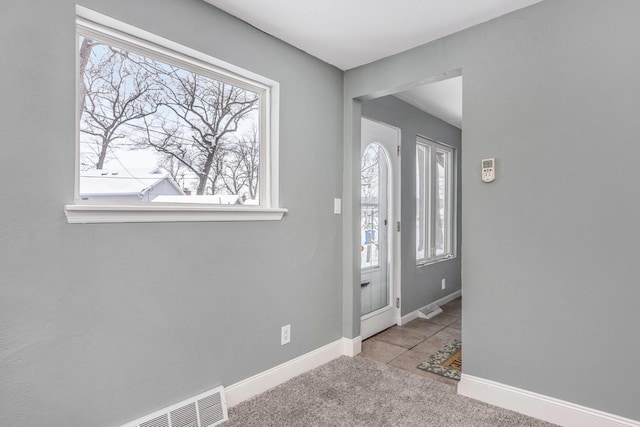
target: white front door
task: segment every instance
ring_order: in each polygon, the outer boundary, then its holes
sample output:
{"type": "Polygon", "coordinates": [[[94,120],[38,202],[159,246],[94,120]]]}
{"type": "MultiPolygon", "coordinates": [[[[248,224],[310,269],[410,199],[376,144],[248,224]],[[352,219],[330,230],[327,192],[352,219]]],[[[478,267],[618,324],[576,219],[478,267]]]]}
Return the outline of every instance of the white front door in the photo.
{"type": "Polygon", "coordinates": [[[364,118],[362,122],[361,161],[361,229],[359,246],[361,263],[361,339],[365,339],[397,323],[400,317],[400,310],[396,300],[399,296],[399,273],[400,235],[399,231],[400,189],[399,153],[400,129],[364,118]]]}

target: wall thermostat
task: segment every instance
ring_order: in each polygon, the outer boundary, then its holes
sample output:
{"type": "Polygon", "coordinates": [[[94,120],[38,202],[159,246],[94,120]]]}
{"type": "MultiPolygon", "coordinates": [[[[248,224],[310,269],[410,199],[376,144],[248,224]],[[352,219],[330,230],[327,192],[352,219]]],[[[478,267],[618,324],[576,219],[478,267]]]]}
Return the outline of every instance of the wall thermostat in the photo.
{"type": "Polygon", "coordinates": [[[482,159],[482,181],[487,183],[491,182],[495,180],[495,158],[488,159],[482,159]]]}

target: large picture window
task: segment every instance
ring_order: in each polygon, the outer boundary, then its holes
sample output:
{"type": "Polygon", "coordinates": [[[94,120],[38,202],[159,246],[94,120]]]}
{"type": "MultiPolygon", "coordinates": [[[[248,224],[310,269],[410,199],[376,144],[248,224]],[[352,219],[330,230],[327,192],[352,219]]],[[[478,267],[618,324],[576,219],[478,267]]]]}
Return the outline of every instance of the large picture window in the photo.
{"type": "Polygon", "coordinates": [[[428,139],[419,137],[416,146],[416,258],[419,265],[437,261],[455,256],[454,233],[454,196],[453,161],[454,153],[452,148],[428,139]]]}
{"type": "Polygon", "coordinates": [[[133,206],[155,212],[157,207],[171,207],[173,217],[181,206],[186,210],[197,205],[200,213],[208,206],[219,214],[225,208],[232,212],[241,212],[243,208],[256,212],[261,209],[277,208],[271,188],[275,172],[271,161],[274,144],[269,133],[271,116],[271,86],[174,49],[176,45],[164,46],[83,19],[77,18],[78,102],[76,204],[82,206],[133,206]]]}

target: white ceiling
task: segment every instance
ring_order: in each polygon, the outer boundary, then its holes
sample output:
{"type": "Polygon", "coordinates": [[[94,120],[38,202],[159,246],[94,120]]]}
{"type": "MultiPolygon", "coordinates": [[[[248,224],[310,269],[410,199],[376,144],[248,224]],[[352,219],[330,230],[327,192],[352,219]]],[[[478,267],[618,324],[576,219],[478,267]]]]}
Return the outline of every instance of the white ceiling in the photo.
{"type": "MultiPolygon", "coordinates": [[[[535,0],[306,0],[204,0],[209,3],[290,44],[314,56],[343,70],[347,70],[406,50],[541,1],[535,0]]],[[[419,104],[429,102],[415,100],[420,94],[404,93],[405,98],[419,104]]],[[[447,99],[442,89],[437,89],[440,98],[447,99]]],[[[443,85],[458,91],[452,82],[443,85]]],[[[461,116],[456,118],[442,119],[448,121],[461,121],[461,116]]]]}
{"type": "Polygon", "coordinates": [[[395,96],[408,103],[434,116],[459,128],[462,128],[462,76],[418,86],[409,90],[395,94],[395,96]]]}

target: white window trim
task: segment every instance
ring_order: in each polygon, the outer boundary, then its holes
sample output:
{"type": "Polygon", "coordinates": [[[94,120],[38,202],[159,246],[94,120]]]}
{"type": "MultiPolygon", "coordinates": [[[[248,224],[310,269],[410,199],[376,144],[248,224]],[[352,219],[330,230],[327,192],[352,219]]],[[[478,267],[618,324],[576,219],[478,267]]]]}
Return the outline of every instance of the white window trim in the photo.
{"type": "MultiPolygon", "coordinates": [[[[418,136],[416,143],[418,145],[429,146],[432,151],[438,148],[446,150],[450,153],[450,166],[447,179],[450,184],[449,199],[450,206],[449,219],[449,225],[450,231],[449,236],[450,240],[449,245],[449,253],[440,255],[416,259],[416,266],[419,267],[427,266],[439,262],[456,258],[457,254],[456,219],[457,205],[456,201],[457,193],[456,168],[456,150],[450,146],[429,138],[418,136]]],[[[425,238],[429,238],[427,244],[431,245],[431,234],[425,231],[425,238]]],[[[433,195],[430,195],[429,207],[433,202],[433,195]]],[[[429,218],[429,223],[433,222],[431,212],[429,218]]],[[[432,224],[427,224],[429,231],[432,228],[432,224]]],[[[433,174],[429,180],[430,186],[433,179],[433,174]]],[[[430,208],[425,210],[425,212],[430,212],[430,208]]],[[[430,167],[428,172],[432,172],[430,167]]],[[[427,192],[430,194],[432,189],[427,192]]]]}
{"type": "Polygon", "coordinates": [[[281,208],[235,207],[229,207],[209,205],[157,205],[97,205],[78,204],[65,206],[65,212],[69,223],[116,223],[139,222],[191,222],[214,221],[272,221],[281,220],[287,209],[281,208]]]}
{"type": "Polygon", "coordinates": [[[77,5],[76,10],[76,26],[137,45],[152,52],[160,49],[165,56],[170,55],[170,51],[177,52],[180,62],[187,62],[195,68],[215,68],[216,73],[226,75],[235,80],[246,80],[249,84],[261,86],[266,89],[265,103],[267,116],[263,123],[266,137],[264,151],[261,151],[261,160],[266,166],[265,174],[261,175],[260,194],[265,203],[261,206],[225,206],[187,203],[183,204],[139,204],[82,202],[78,196],[79,170],[79,145],[77,127],[80,118],[76,116],[76,153],[74,193],[75,203],[63,206],[68,223],[174,222],[213,221],[269,221],[280,220],[288,210],[279,206],[279,164],[278,160],[279,138],[279,83],[234,65],[88,9],[77,5]]]}

